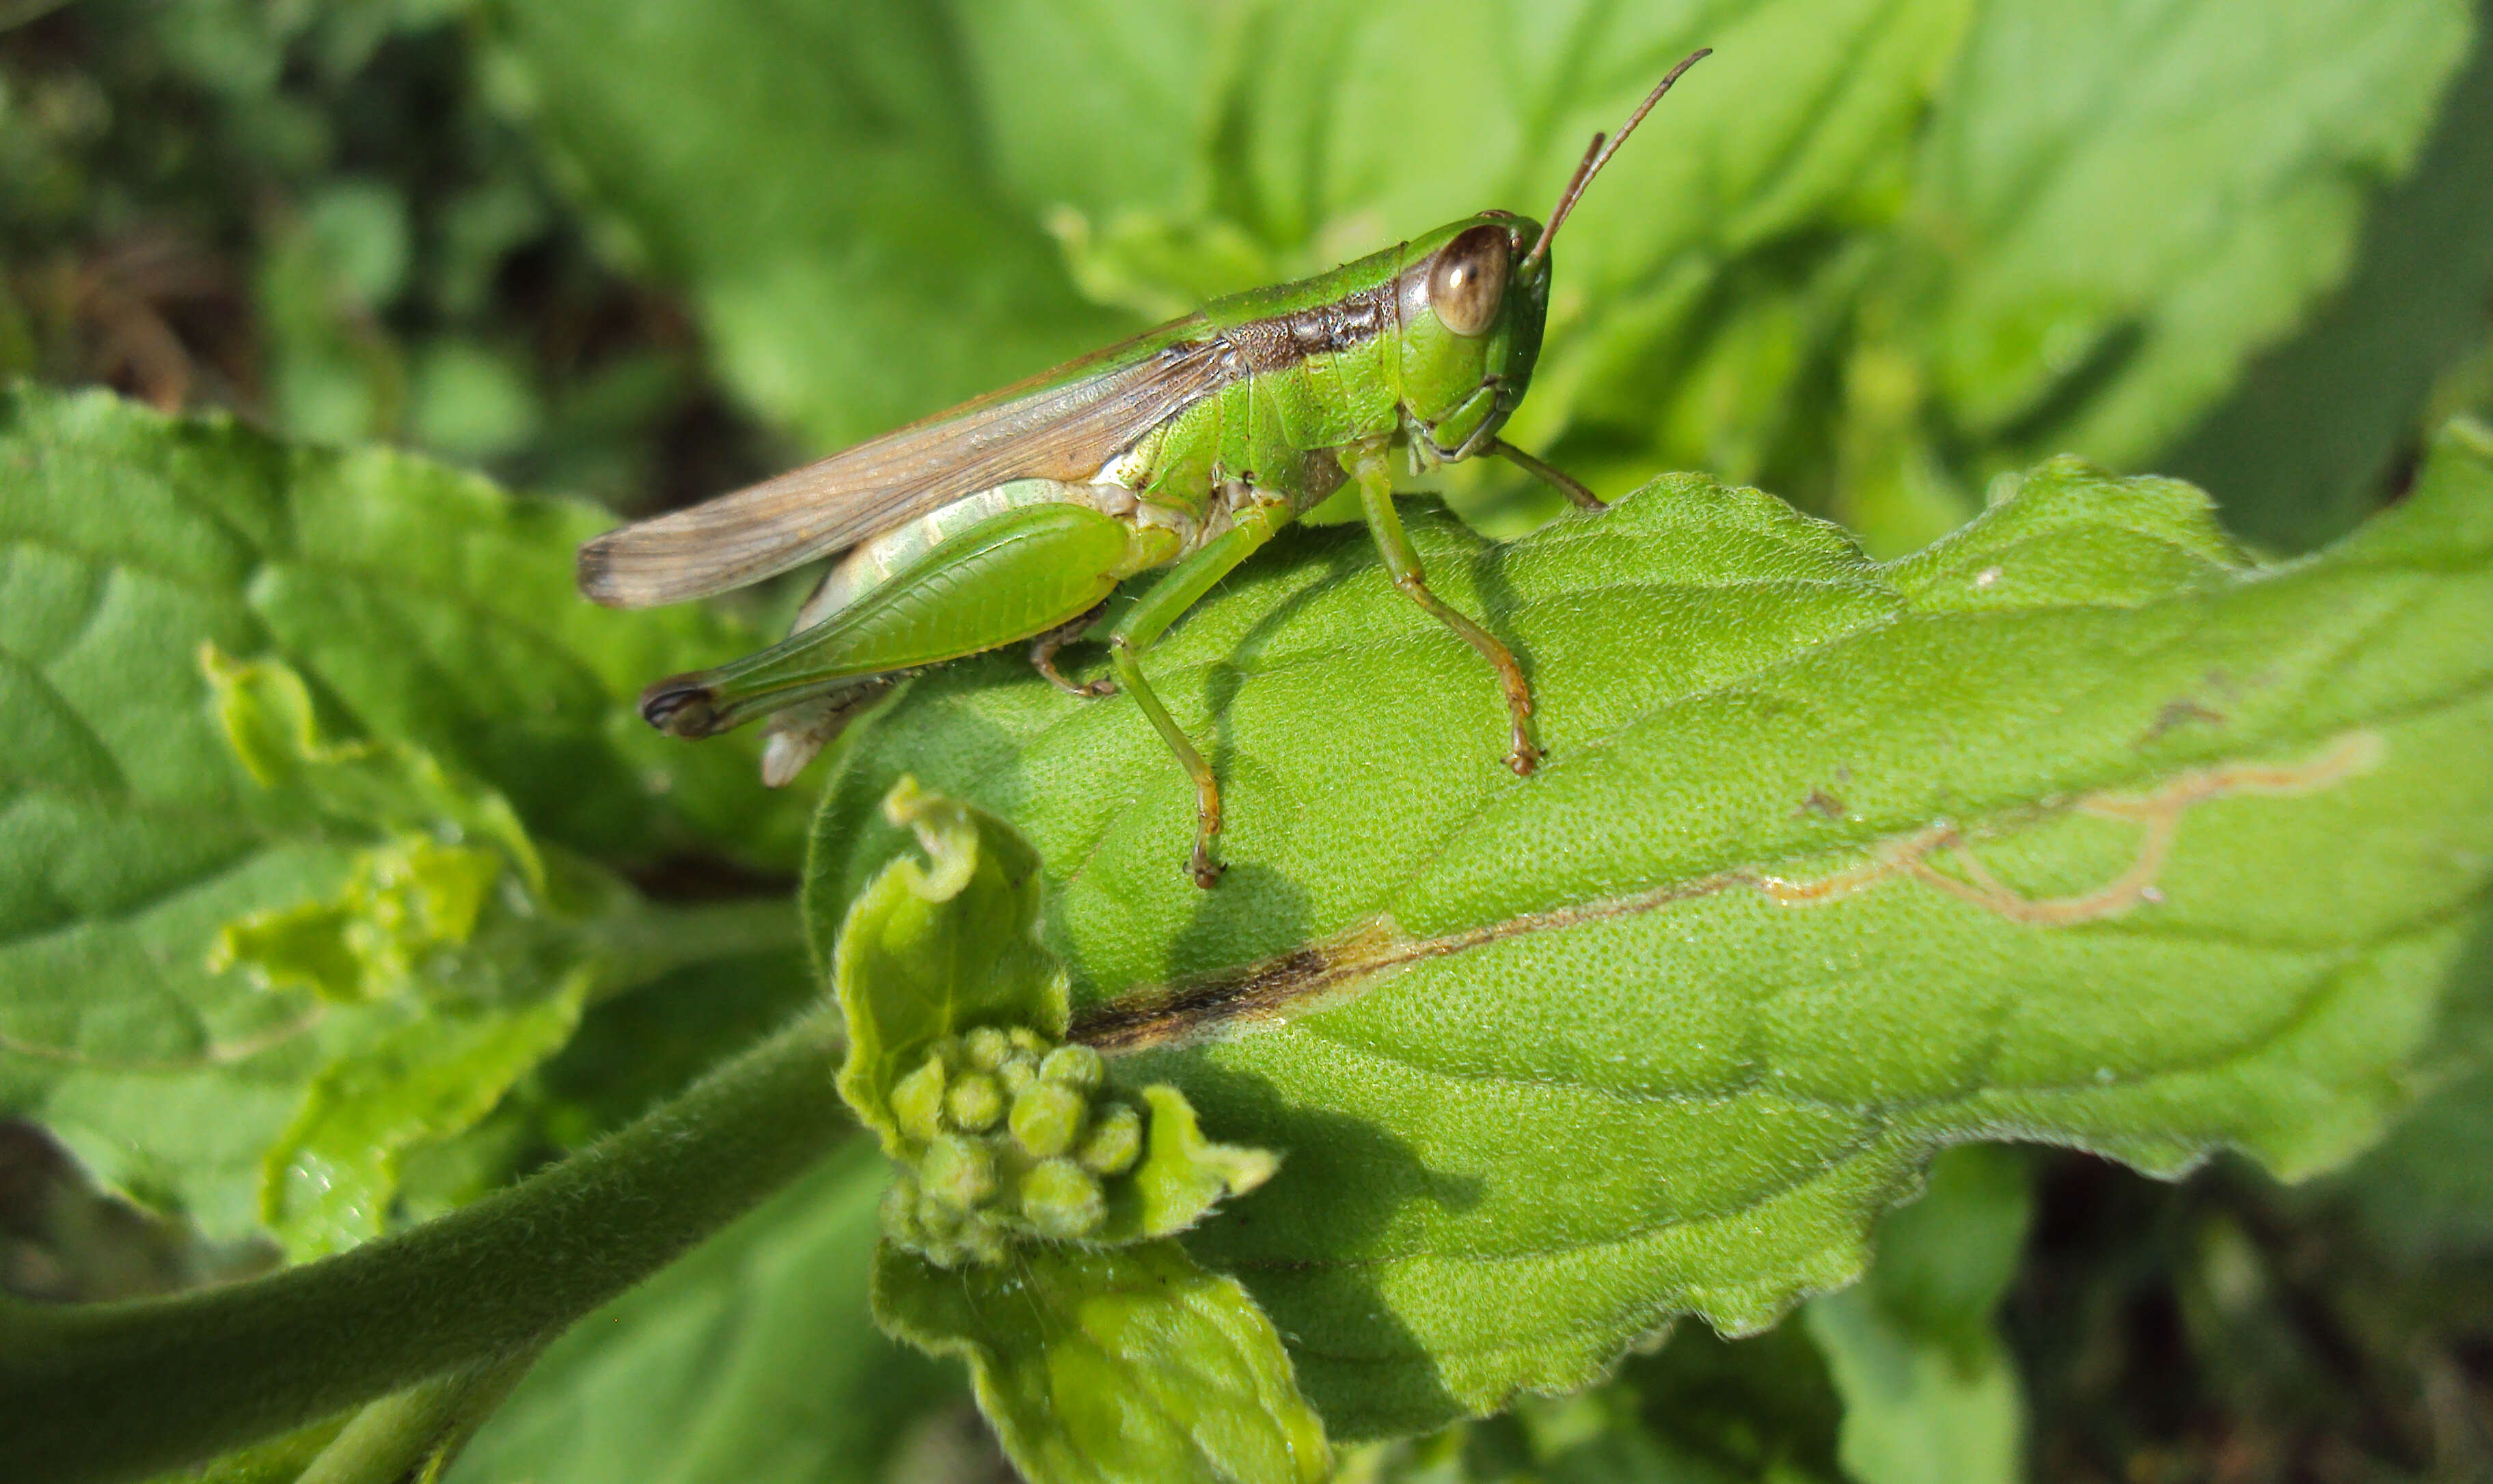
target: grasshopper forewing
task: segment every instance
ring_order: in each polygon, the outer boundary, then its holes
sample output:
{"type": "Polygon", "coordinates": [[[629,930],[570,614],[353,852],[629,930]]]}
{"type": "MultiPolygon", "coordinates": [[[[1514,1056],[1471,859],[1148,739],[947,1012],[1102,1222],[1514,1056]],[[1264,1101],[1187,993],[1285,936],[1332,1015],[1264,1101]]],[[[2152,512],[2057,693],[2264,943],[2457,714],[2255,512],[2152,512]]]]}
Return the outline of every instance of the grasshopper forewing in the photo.
{"type": "Polygon", "coordinates": [[[1222,372],[1215,342],[1189,333],[1200,314],[1165,326],[740,490],[593,539],[580,550],[579,579],[583,594],[607,607],[642,608],[691,600],[744,586],[851,547],[976,491],[1017,479],[1086,481],[1114,454],[1176,411],[1218,388],[1222,372]]]}

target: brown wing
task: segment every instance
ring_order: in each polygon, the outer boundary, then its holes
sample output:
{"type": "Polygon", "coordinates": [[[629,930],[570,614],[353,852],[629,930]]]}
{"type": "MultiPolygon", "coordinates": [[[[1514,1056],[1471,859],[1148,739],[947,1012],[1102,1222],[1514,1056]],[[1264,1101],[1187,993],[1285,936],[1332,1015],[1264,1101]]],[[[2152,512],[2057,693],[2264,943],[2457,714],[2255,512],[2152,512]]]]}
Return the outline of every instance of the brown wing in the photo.
{"type": "Polygon", "coordinates": [[[1186,335],[1190,321],[1177,323],[746,489],[601,536],[581,548],[577,569],[582,593],[606,607],[640,608],[693,599],[751,583],[846,548],[967,494],[1020,477],[1084,481],[1151,428],[1225,383],[1232,374],[1230,354],[1217,338],[1186,335]],[[1090,369],[1129,356],[1154,340],[1164,342],[1109,371],[1090,369]]]}

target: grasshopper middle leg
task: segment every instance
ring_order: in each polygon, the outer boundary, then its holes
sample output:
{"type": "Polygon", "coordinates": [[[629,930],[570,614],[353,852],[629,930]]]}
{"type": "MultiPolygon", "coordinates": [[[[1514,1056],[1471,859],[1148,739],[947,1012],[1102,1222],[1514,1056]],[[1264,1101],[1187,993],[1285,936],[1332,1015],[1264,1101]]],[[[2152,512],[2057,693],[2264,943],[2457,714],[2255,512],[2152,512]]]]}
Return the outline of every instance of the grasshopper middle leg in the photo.
{"type": "Polygon", "coordinates": [[[1242,561],[1273,537],[1292,517],[1291,507],[1283,502],[1247,500],[1237,509],[1232,527],[1168,570],[1117,624],[1109,638],[1112,663],[1122,684],[1162,736],[1191,780],[1197,795],[1197,831],[1187,869],[1198,888],[1214,887],[1224,867],[1212,856],[1212,838],[1221,829],[1222,810],[1217,782],[1209,765],[1148,684],[1140,658],[1170,625],[1242,561]]]}
{"type": "Polygon", "coordinates": [[[1057,668],[1056,658],[1062,649],[1078,638],[1092,627],[1108,606],[1104,600],[1080,615],[1038,636],[1033,640],[1029,657],[1036,670],[1060,692],[1081,698],[1099,698],[1115,694],[1117,687],[1114,681],[1103,678],[1085,683],[1068,681],[1057,668]]]}

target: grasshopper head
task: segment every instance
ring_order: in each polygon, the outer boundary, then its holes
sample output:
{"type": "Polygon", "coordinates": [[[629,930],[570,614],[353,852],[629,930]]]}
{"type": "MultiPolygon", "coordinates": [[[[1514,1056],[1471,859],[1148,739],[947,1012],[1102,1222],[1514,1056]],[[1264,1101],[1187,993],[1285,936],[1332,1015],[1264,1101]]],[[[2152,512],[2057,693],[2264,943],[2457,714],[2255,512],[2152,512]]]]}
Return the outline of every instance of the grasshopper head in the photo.
{"type": "Polygon", "coordinates": [[[1487,446],[1526,391],[1541,344],[1549,286],[1551,242],[1595,175],[1682,74],[1711,51],[1703,47],[1686,57],[1662,79],[1613,137],[1596,134],[1546,225],[1495,210],[1452,224],[1408,245],[1397,281],[1401,311],[1404,410],[1415,436],[1438,459],[1460,460],[1487,446]]]}
{"type": "Polygon", "coordinates": [[[1493,210],[1448,225],[1410,244],[1398,281],[1404,406],[1416,435],[1424,438],[1438,458],[1465,458],[1494,435],[1526,391],[1540,348],[1550,279],[1549,254],[1526,252],[1542,231],[1540,223],[1493,210]]]}

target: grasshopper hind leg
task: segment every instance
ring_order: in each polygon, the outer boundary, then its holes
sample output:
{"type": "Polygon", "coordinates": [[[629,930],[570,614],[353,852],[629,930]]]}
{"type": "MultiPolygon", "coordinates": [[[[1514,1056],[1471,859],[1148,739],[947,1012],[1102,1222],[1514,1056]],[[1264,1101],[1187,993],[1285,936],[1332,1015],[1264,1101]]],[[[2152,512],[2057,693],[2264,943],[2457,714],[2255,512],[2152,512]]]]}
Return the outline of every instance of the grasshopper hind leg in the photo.
{"type": "Polygon", "coordinates": [[[640,714],[651,727],[668,735],[688,739],[706,737],[723,729],[706,673],[696,672],[667,677],[646,687],[639,701],[640,714]]]}
{"type": "Polygon", "coordinates": [[[1168,569],[1121,618],[1109,638],[1112,663],[1125,689],[1161,736],[1190,780],[1196,795],[1197,828],[1186,870],[1197,887],[1211,889],[1226,868],[1213,854],[1212,844],[1222,825],[1222,804],[1216,774],[1149,685],[1140,662],[1153,643],[1188,608],[1293,518],[1289,503],[1265,496],[1239,481],[1231,490],[1233,526],[1168,569]]]}
{"type": "MultiPolygon", "coordinates": [[[[885,674],[864,676],[770,715],[760,771],[766,787],[781,787],[793,781],[860,710],[880,697],[899,676],[885,674]]],[[[722,712],[706,671],[662,679],[648,688],[640,699],[643,717],[662,733],[696,740],[727,731],[745,718],[722,712]]]]}

